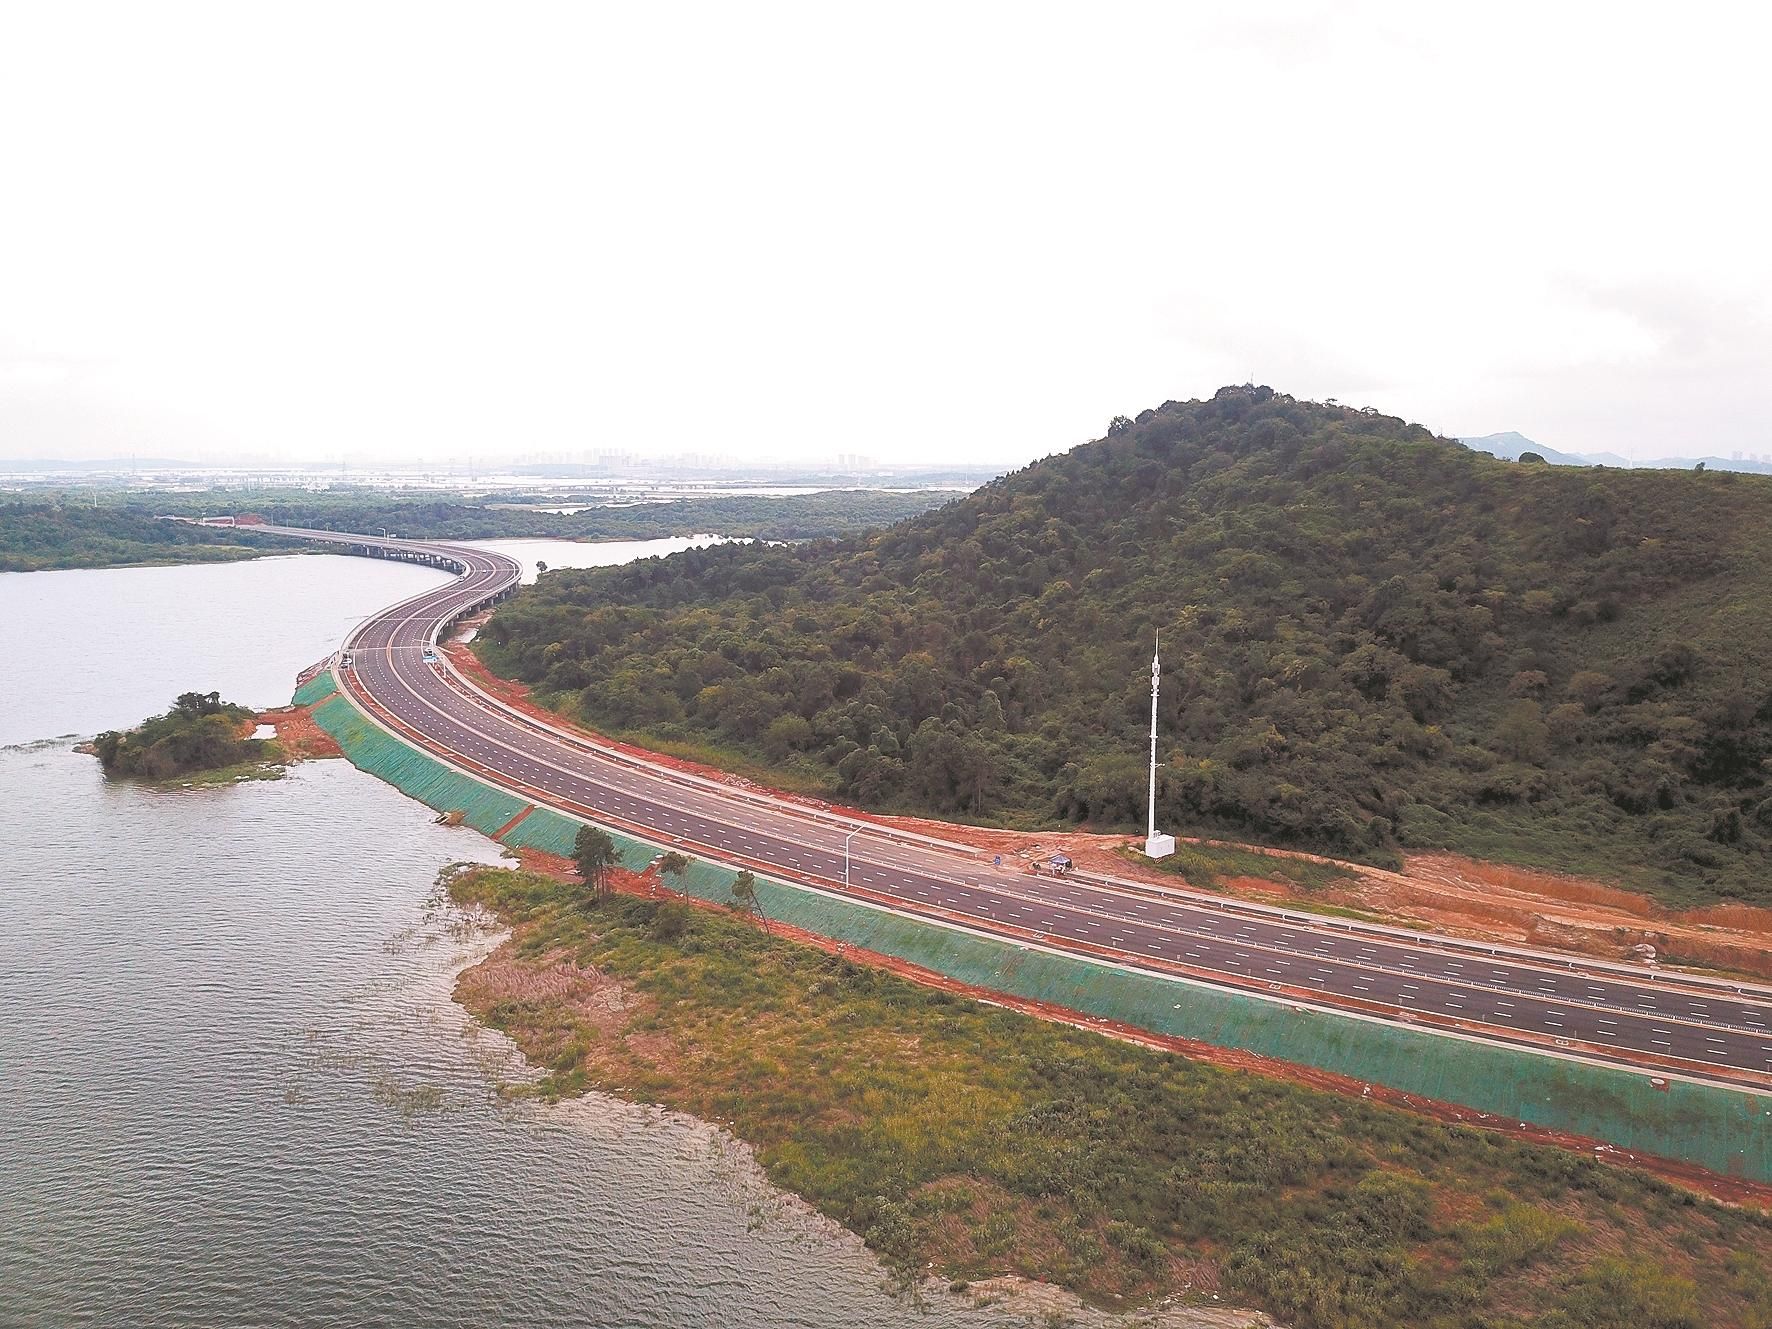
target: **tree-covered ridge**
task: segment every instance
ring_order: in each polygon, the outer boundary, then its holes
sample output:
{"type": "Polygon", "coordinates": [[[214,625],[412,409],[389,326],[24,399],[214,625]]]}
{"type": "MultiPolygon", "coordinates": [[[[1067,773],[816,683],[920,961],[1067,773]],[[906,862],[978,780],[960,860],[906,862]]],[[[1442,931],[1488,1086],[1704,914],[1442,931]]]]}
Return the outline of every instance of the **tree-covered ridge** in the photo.
{"type": "Polygon", "coordinates": [[[217,692],[180,694],[170,710],[129,731],[108,731],[98,736],[91,747],[108,774],[163,780],[200,771],[216,770],[249,762],[276,759],[279,751],[273,742],[245,737],[255,717],[253,710],[221,701],[217,692]]]}
{"type": "Polygon", "coordinates": [[[72,502],[0,501],[0,572],[99,567],[149,563],[176,563],[236,560],[290,547],[290,543],[242,529],[197,526],[158,519],[149,512],[108,506],[94,508],[72,502]]]}
{"type": "Polygon", "coordinates": [[[161,517],[233,515],[248,509],[275,524],[368,533],[384,530],[412,539],[566,538],[578,540],[651,539],[707,533],[772,540],[806,540],[860,532],[927,511],[955,497],[950,491],[833,490],[801,495],[716,494],[562,513],[452,496],[400,496],[371,492],[322,493],[216,490],[197,493],[111,494],[100,508],[85,506],[73,500],[0,500],[0,572],[226,560],[303,548],[301,543],[239,528],[195,526],[161,517]]]}
{"type": "Polygon", "coordinates": [[[720,547],[613,569],[553,574],[493,618],[487,653],[593,723],[659,741],[725,747],[874,807],[1131,826],[1142,819],[1149,652],[1161,628],[1164,658],[1162,820],[1171,826],[1366,856],[1431,845],[1557,868],[1616,870],[1677,900],[1772,897],[1762,858],[1771,833],[1772,679],[1762,609],[1772,588],[1772,486],[1753,477],[1523,467],[1495,461],[1395,419],[1243,387],[1116,421],[1105,438],[1006,476],[968,498],[865,539],[798,548],[720,547]]]}
{"type": "Polygon", "coordinates": [[[848,535],[925,512],[956,497],[951,491],[846,489],[791,495],[713,493],[566,512],[543,511],[545,506],[575,506],[562,497],[504,495],[493,497],[353,491],[212,492],[128,500],[182,516],[224,515],[246,507],[275,524],[375,533],[383,529],[411,539],[559,538],[583,540],[665,538],[707,533],[775,540],[799,540],[848,535]]]}

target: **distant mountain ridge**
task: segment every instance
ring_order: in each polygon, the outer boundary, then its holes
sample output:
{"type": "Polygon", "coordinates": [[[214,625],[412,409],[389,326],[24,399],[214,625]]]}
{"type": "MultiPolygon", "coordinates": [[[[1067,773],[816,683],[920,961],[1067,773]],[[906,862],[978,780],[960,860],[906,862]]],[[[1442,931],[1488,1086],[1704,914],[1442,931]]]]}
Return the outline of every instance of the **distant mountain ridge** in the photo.
{"type": "Polygon", "coordinates": [[[1615,453],[1579,454],[1566,453],[1538,443],[1514,430],[1481,436],[1462,437],[1457,440],[1471,450],[1489,454],[1503,460],[1517,461],[1523,452],[1533,452],[1550,464],[1565,466],[1600,466],[1642,470],[1690,470],[1702,463],[1707,470],[1723,470],[1755,474],[1772,474],[1772,460],[1738,459],[1711,455],[1700,457],[1669,457],[1640,462],[1636,462],[1615,453]]]}
{"type": "Polygon", "coordinates": [[[1515,431],[1508,431],[1472,438],[1460,438],[1459,442],[1475,451],[1484,452],[1503,460],[1518,461],[1523,453],[1532,452],[1543,458],[1548,464],[1576,466],[1595,464],[1589,457],[1565,453],[1541,444],[1515,431]]]}

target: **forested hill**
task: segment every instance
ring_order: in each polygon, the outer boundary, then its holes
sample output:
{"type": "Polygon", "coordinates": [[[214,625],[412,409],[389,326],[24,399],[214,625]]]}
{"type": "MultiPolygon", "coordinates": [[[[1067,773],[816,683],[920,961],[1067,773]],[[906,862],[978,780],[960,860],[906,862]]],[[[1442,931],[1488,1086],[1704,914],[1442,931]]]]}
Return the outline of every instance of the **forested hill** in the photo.
{"type": "Polygon", "coordinates": [[[94,508],[70,503],[0,499],[0,572],[236,560],[293,548],[295,543],[241,528],[206,527],[159,520],[149,513],[120,510],[114,507],[94,508]]]}
{"type": "Polygon", "coordinates": [[[888,524],[929,510],[955,497],[949,490],[838,489],[791,495],[715,492],[636,502],[624,507],[580,506],[567,495],[498,497],[356,491],[243,493],[223,491],[186,495],[157,495],[137,501],[179,515],[205,516],[229,513],[242,504],[275,524],[370,532],[385,529],[413,539],[557,538],[582,540],[652,539],[710,533],[770,540],[799,540],[840,536],[888,524]]]}
{"type": "Polygon", "coordinates": [[[0,572],[235,559],[298,549],[302,544],[243,528],[208,527],[161,520],[162,515],[206,517],[251,510],[274,524],[363,532],[386,530],[414,539],[560,538],[585,540],[666,538],[706,532],[771,540],[799,540],[849,534],[927,511],[953,498],[952,491],[832,490],[790,495],[709,493],[617,507],[535,504],[494,503],[482,497],[399,494],[362,490],[334,492],[216,489],[183,493],[160,491],[107,493],[103,506],[89,507],[70,494],[12,498],[0,495],[0,572]]]}
{"type": "Polygon", "coordinates": [[[1772,662],[1765,612],[1772,599],[1772,483],[1745,476],[1524,467],[1490,459],[1402,421],[1245,387],[1115,420],[1107,437],[1004,477],[964,500],[865,538],[797,547],[719,547],[609,570],[553,573],[493,618],[486,653],[595,725],[669,745],[743,755],[864,805],[1008,820],[1080,819],[1128,827],[1142,822],[1150,649],[1163,630],[1161,819],[1166,826],[1372,857],[1429,845],[1550,867],[1615,872],[1677,903],[1731,896],[1771,901],[1772,662]]]}

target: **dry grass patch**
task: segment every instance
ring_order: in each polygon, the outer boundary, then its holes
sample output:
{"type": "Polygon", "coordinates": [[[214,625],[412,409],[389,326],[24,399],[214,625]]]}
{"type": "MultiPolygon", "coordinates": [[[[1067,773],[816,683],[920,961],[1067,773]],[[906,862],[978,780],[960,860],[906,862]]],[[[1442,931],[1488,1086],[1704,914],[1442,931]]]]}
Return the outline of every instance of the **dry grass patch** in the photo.
{"type": "Polygon", "coordinates": [[[473,869],[447,882],[456,901],[492,908],[518,935],[461,993],[483,1019],[510,1033],[546,1074],[535,1091],[553,1097],[599,1086],[730,1124],[775,1181],[850,1228],[897,1268],[974,1281],[1008,1273],[1059,1285],[1108,1307],[1200,1290],[1264,1309],[1295,1329],[1404,1325],[1435,1329],[1614,1329],[1772,1326],[1772,1223],[1618,1166],[1245,1072],[1232,1072],[913,984],[710,910],[622,895],[594,901],[578,885],[507,870],[473,869]]]}

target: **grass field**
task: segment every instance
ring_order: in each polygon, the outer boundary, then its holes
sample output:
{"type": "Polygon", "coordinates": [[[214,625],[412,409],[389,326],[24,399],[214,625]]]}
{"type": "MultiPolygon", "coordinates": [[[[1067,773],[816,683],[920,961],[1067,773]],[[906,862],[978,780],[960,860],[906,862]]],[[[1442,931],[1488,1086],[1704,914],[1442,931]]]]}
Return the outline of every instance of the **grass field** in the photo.
{"type": "Polygon", "coordinates": [[[1153,861],[1134,849],[1122,851],[1128,860],[1144,867],[1153,867],[1183,877],[1188,883],[1204,889],[1220,886],[1234,878],[1252,878],[1289,884],[1307,893],[1358,879],[1355,870],[1338,863],[1266,854],[1235,846],[1178,842],[1173,855],[1153,861]]]}
{"type": "Polygon", "coordinates": [[[772,1179],[858,1232],[884,1258],[906,1272],[931,1264],[955,1281],[1013,1272],[1058,1283],[1106,1306],[1192,1291],[1264,1308],[1297,1329],[1385,1326],[1772,1327],[1772,1223],[1619,1167],[1252,1075],[1229,1072],[949,995],[766,933],[753,922],[674,901],[587,897],[579,886],[520,871],[471,868],[446,879],[454,902],[485,907],[515,929],[510,946],[464,978],[458,994],[484,1021],[511,1034],[545,1075],[533,1092],[557,1098],[601,1087],[726,1123],[753,1146],[772,1179]]]}

